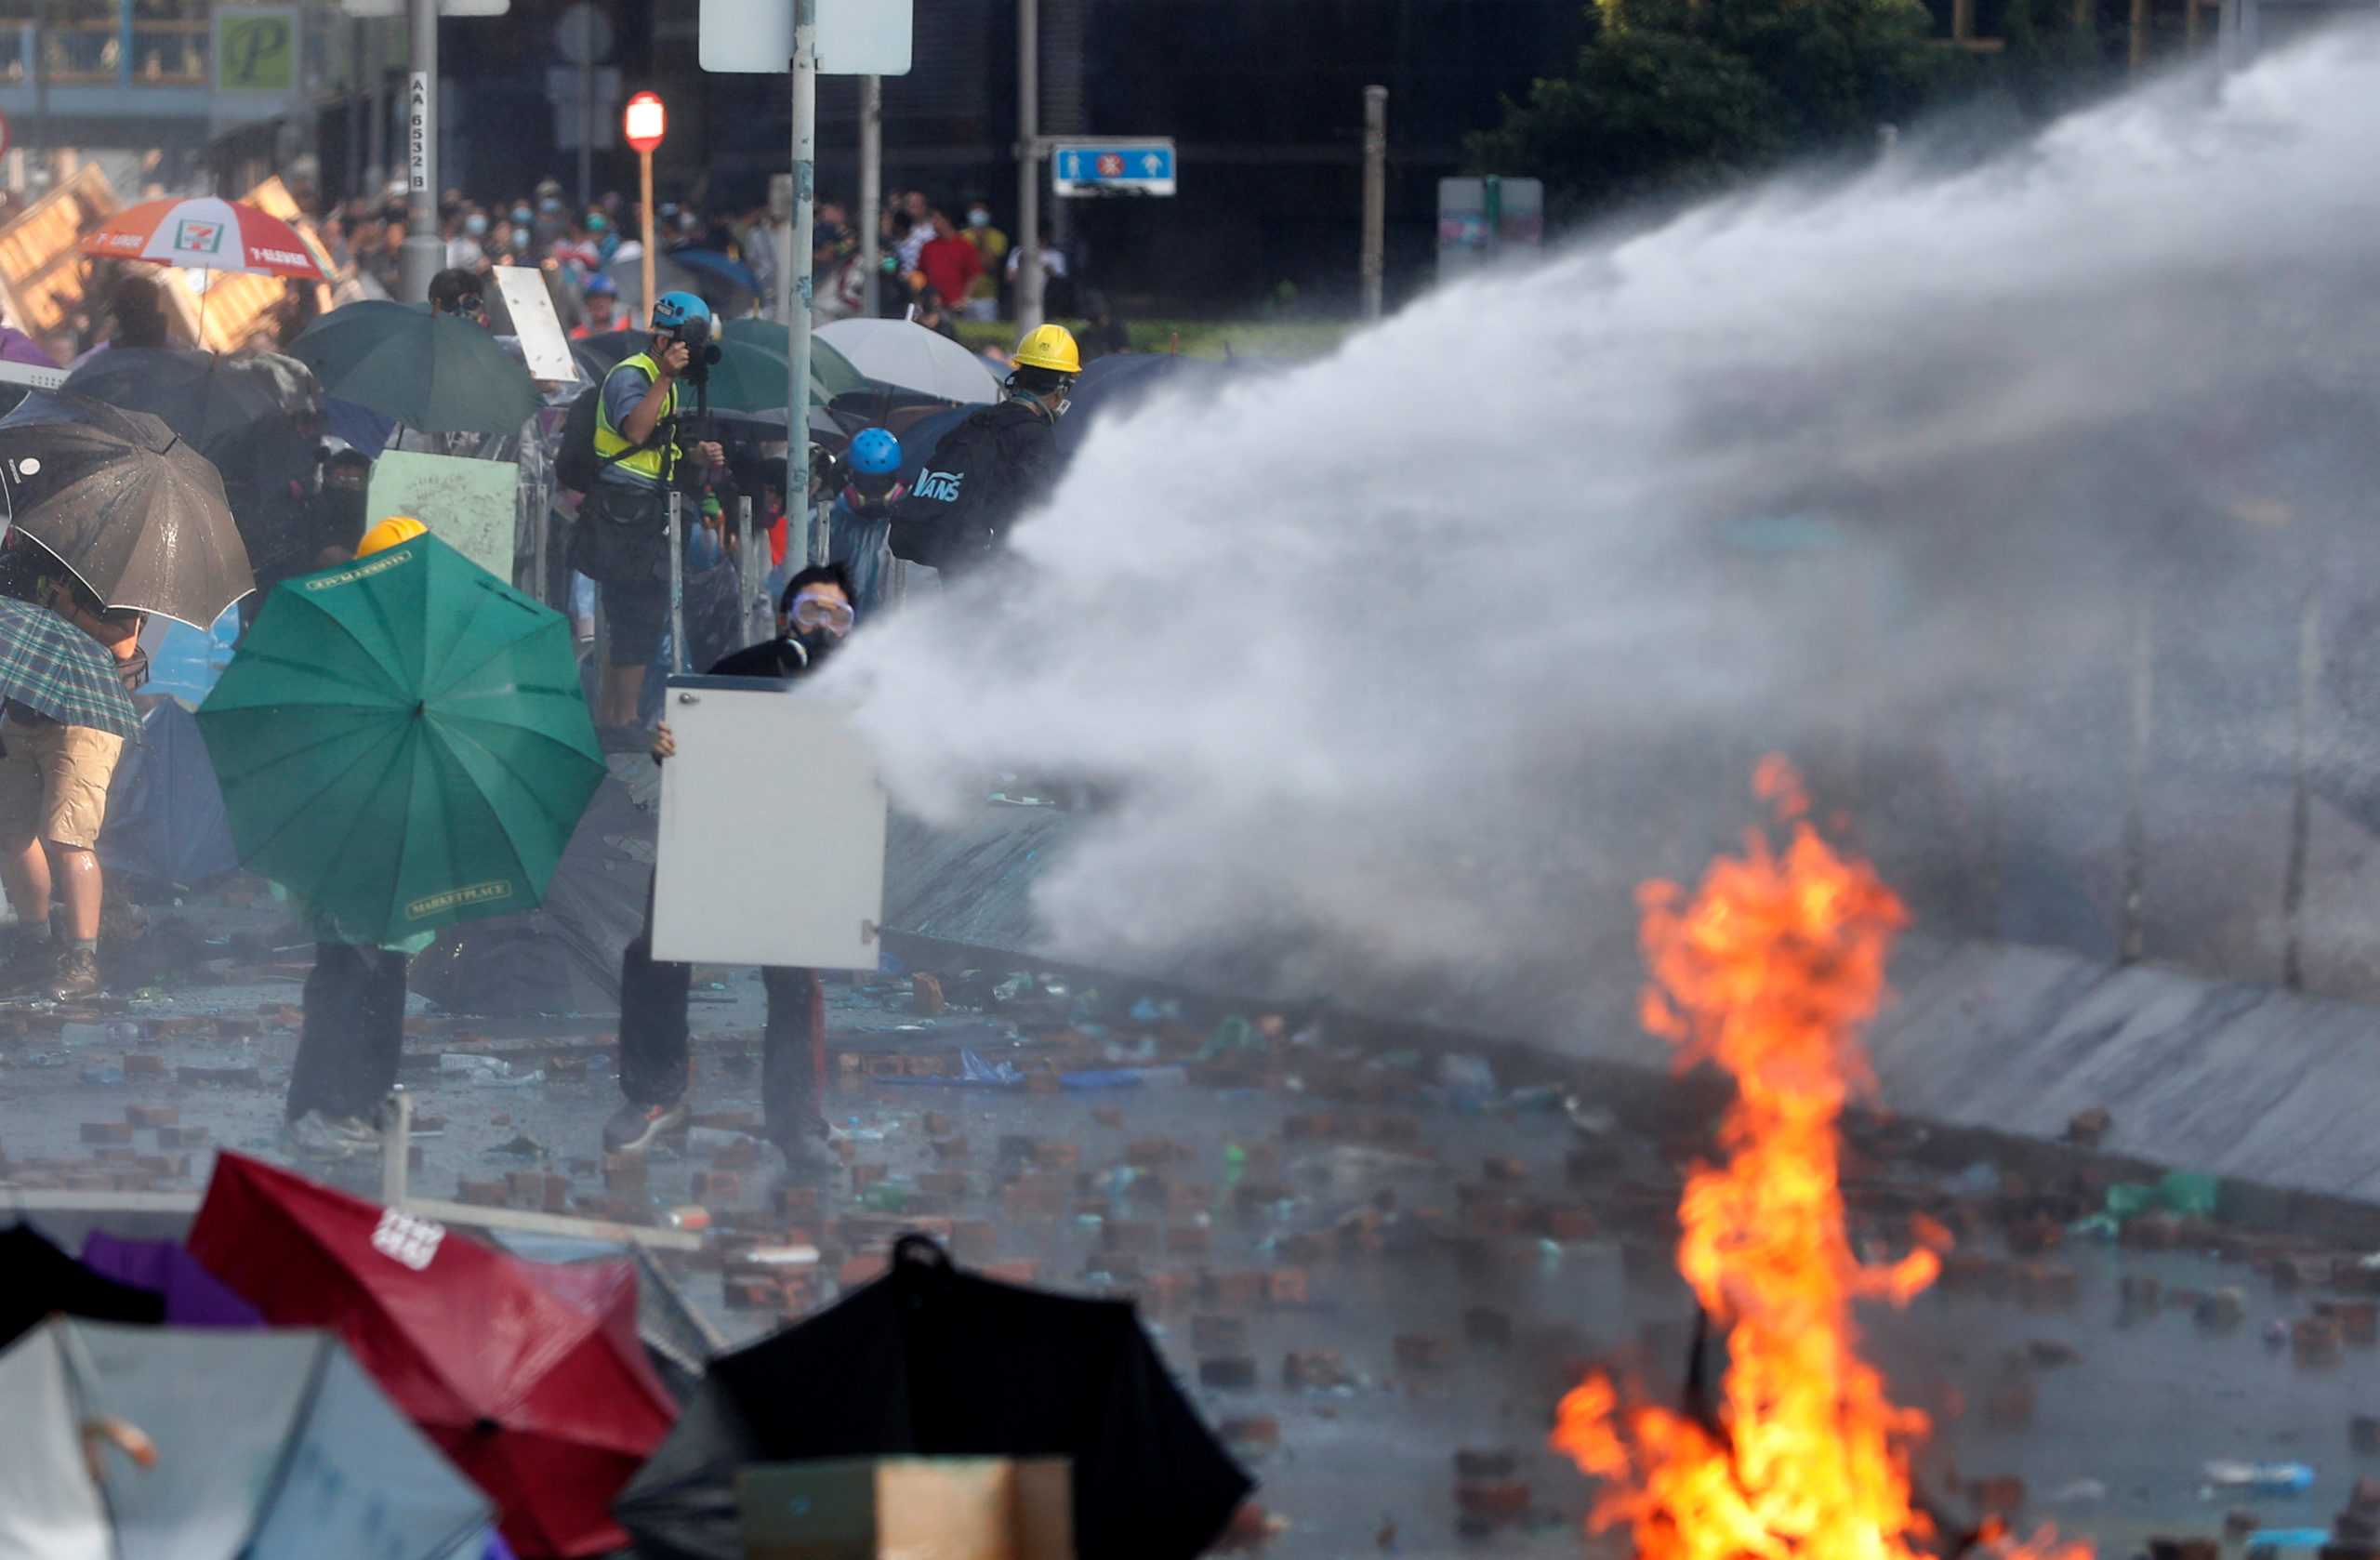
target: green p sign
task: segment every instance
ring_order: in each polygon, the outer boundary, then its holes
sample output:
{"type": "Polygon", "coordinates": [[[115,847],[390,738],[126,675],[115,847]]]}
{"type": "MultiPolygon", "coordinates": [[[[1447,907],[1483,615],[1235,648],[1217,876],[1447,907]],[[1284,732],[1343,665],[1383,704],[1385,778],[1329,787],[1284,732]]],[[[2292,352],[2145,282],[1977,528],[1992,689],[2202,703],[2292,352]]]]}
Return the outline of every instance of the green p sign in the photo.
{"type": "Polygon", "coordinates": [[[218,89],[241,91],[290,92],[297,88],[297,13],[289,10],[221,7],[217,10],[216,50],[218,89]]]}

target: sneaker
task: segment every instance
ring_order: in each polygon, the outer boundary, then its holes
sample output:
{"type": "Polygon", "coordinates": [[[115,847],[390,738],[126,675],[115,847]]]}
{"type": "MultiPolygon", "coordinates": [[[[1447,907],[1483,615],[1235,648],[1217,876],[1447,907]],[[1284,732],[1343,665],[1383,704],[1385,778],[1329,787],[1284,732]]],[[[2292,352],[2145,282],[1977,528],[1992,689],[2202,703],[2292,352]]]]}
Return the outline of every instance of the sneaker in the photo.
{"type": "Polygon", "coordinates": [[[664,1104],[647,1105],[627,1103],[603,1124],[602,1142],[606,1153],[643,1154],[657,1138],[683,1131],[688,1124],[691,1110],[682,1099],[664,1104]]]}
{"type": "Polygon", "coordinates": [[[36,986],[35,995],[50,1001],[67,1001],[98,995],[104,989],[96,953],[90,949],[68,947],[58,955],[51,978],[36,986]]]}
{"type": "Polygon", "coordinates": [[[328,1116],[320,1111],[311,1111],[284,1126],[283,1142],[300,1157],[318,1160],[339,1160],[378,1151],[383,1141],[376,1125],[363,1117],[328,1116]]]}

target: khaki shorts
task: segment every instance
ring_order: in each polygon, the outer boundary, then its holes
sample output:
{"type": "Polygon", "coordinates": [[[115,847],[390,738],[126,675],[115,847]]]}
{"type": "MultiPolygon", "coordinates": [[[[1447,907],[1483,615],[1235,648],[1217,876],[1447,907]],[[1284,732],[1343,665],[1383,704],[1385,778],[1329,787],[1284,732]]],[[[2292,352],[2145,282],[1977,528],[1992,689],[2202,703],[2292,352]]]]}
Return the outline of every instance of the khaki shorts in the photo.
{"type": "Polygon", "coordinates": [[[6,756],[0,759],[0,838],[15,839],[32,836],[69,848],[92,849],[103,825],[111,778],[123,747],[123,737],[95,729],[52,723],[26,724],[12,719],[0,725],[0,743],[5,743],[6,756]]]}

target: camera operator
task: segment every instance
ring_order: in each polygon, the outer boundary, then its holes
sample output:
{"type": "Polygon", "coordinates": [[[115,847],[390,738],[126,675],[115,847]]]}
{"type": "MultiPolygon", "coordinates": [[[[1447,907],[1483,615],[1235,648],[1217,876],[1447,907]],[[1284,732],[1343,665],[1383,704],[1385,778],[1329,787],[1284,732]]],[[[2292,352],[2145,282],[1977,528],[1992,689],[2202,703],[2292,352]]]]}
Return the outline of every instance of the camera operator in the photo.
{"type": "Polygon", "coordinates": [[[668,494],[673,486],[697,493],[724,458],[721,443],[709,439],[680,443],[685,382],[704,375],[719,350],[711,342],[712,313],[699,297],[672,291],[655,300],[649,348],[622,360],[602,383],[594,449],[604,469],[581,507],[573,549],[573,566],[597,582],[610,629],[610,651],[595,721],[606,747],[628,751],[643,746],[635,729],[644,671],[667,627],[668,613],[668,494]]]}

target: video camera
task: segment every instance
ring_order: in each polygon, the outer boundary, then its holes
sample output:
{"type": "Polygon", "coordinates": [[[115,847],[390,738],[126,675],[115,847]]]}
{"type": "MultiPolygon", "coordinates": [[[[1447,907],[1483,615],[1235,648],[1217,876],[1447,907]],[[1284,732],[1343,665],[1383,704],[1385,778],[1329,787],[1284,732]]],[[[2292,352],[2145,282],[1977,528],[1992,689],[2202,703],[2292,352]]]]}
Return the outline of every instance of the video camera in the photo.
{"type": "Polygon", "coordinates": [[[699,389],[706,386],[709,369],[722,359],[722,350],[712,338],[713,320],[705,314],[687,319],[672,329],[663,333],[668,339],[685,345],[690,352],[685,377],[699,389]]]}

